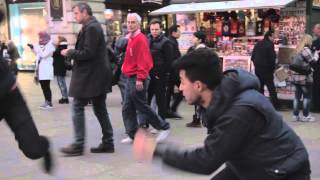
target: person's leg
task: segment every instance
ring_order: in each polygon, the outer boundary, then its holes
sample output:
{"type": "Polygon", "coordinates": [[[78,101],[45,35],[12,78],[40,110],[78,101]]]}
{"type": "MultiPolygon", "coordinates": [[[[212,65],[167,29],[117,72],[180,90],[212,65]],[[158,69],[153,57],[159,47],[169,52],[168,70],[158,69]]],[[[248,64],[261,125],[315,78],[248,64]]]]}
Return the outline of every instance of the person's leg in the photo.
{"type": "Polygon", "coordinates": [[[128,136],[132,139],[133,139],[136,132],[138,128],[137,116],[136,109],[133,102],[132,101],[133,91],[135,90],[135,82],[129,81],[130,78],[127,78],[126,82],[123,105],[122,106],[122,113],[125,129],[128,136]]]}
{"type": "Polygon", "coordinates": [[[20,149],[24,154],[27,157],[31,159],[38,159],[44,157],[43,167],[46,172],[50,173],[53,167],[51,155],[49,148],[49,142],[47,138],[39,135],[30,112],[19,90],[20,89],[16,89],[6,95],[5,99],[0,99],[0,119],[3,117],[14,134],[17,142],[20,149]]]}
{"type": "Polygon", "coordinates": [[[158,109],[158,115],[163,119],[167,118],[166,117],[167,112],[166,99],[166,82],[165,75],[161,75],[158,80],[157,78],[155,81],[155,90],[156,102],[158,109]]]}
{"type": "Polygon", "coordinates": [[[302,93],[301,86],[299,85],[295,85],[295,95],[293,101],[293,115],[294,115],[296,119],[294,120],[299,120],[299,106],[302,93]]]}
{"type": "Polygon", "coordinates": [[[94,112],[96,116],[99,121],[100,125],[102,129],[102,133],[103,135],[102,139],[102,143],[107,144],[113,145],[113,129],[110,120],[106,105],[106,99],[107,95],[106,94],[102,94],[102,95],[92,98],[93,108],[94,112]]]}
{"type": "Polygon", "coordinates": [[[275,108],[279,108],[279,102],[277,96],[277,94],[273,78],[273,74],[267,74],[265,78],[265,83],[268,89],[270,98],[272,103],[275,108]]]}
{"type": "Polygon", "coordinates": [[[218,173],[218,174],[214,176],[211,180],[240,180],[234,173],[230,168],[227,167],[225,168],[218,173]]]}
{"type": "Polygon", "coordinates": [[[121,98],[121,104],[123,104],[124,98],[125,89],[126,81],[126,77],[125,75],[121,73],[119,79],[118,84],[119,90],[120,88],[121,98]]]}
{"type": "Polygon", "coordinates": [[[57,80],[60,91],[63,99],[68,99],[67,85],[66,84],[65,80],[65,76],[57,76],[57,80]]]}
{"type": "Polygon", "coordinates": [[[260,83],[260,87],[259,92],[264,95],[264,88],[265,84],[263,76],[263,74],[261,74],[257,71],[255,71],[255,73],[258,78],[260,83]]]}

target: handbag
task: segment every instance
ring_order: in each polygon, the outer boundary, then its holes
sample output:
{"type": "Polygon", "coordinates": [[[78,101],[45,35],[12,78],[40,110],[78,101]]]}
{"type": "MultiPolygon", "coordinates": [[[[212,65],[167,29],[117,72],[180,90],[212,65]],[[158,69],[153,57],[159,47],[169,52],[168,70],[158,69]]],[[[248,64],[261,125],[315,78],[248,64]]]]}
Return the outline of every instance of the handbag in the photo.
{"type": "Polygon", "coordinates": [[[309,75],[312,71],[312,69],[310,63],[306,60],[305,59],[301,53],[299,53],[293,57],[289,66],[289,69],[302,75],[309,75]]]}

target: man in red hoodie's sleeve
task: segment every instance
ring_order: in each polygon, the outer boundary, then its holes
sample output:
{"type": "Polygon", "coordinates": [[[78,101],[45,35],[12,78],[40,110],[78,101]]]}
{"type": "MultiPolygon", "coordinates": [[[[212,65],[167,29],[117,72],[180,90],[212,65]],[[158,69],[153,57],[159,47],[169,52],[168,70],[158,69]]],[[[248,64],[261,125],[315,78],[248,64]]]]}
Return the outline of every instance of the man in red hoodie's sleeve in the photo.
{"type": "Polygon", "coordinates": [[[150,107],[147,103],[146,96],[146,90],[149,79],[149,72],[153,66],[153,61],[148,44],[147,39],[144,34],[140,32],[141,18],[138,14],[134,13],[129,13],[127,17],[128,39],[128,43],[125,56],[124,61],[122,68],[123,74],[128,77],[125,89],[125,95],[122,109],[122,113],[126,131],[128,137],[122,140],[122,143],[131,143],[138,128],[137,117],[137,110],[141,115],[142,120],[147,121],[152,125],[155,129],[160,130],[159,134],[156,140],[160,142],[167,138],[169,131],[170,125],[156,114],[150,107]]]}

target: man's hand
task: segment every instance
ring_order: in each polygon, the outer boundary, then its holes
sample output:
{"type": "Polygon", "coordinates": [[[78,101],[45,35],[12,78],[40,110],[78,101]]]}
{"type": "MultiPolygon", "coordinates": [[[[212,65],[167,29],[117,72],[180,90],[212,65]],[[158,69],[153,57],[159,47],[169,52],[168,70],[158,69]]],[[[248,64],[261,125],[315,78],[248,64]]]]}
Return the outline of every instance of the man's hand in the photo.
{"type": "Polygon", "coordinates": [[[139,161],[150,161],[153,159],[153,155],[156,145],[156,143],[154,137],[145,130],[143,129],[139,129],[135,136],[133,144],[133,148],[134,158],[139,161]]]}
{"type": "Polygon", "coordinates": [[[143,85],[143,81],[136,80],[136,90],[138,91],[142,91],[144,89],[143,85]]]}
{"type": "Polygon", "coordinates": [[[69,49],[63,49],[60,54],[63,56],[67,56],[67,51],[68,53],[69,49]]]}

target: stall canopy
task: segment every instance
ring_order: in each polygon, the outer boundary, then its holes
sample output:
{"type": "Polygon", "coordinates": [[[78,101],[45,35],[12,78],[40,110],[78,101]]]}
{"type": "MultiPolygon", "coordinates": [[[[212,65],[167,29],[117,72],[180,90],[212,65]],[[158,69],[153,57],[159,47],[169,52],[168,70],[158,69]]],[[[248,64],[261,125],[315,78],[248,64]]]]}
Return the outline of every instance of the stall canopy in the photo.
{"type": "Polygon", "coordinates": [[[151,12],[150,15],[176,14],[183,13],[209,12],[220,12],[232,10],[256,9],[271,8],[281,8],[295,0],[240,0],[238,1],[234,1],[212,2],[199,3],[177,4],[172,4],[167,6],[151,12]]]}

